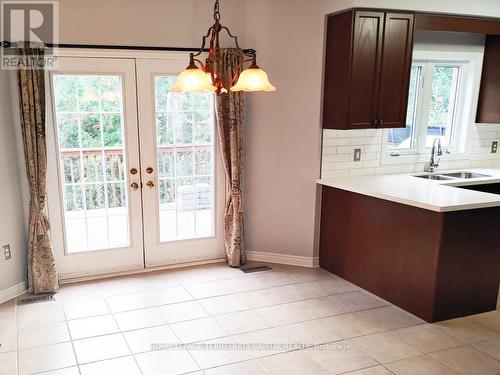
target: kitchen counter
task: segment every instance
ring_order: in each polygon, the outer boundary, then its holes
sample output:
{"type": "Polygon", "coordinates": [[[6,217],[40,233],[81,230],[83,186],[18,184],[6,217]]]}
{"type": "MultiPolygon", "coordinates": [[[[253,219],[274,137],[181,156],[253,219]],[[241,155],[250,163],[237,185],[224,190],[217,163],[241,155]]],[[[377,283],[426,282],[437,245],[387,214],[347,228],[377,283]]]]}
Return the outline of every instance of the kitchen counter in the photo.
{"type": "MultiPolygon", "coordinates": [[[[442,180],[431,180],[415,177],[426,173],[383,175],[377,175],[321,179],[316,182],[319,184],[394,202],[438,212],[447,212],[492,207],[500,207],[500,195],[458,188],[460,186],[500,183],[500,169],[482,169],[472,168],[457,170],[483,174],[492,176],[479,178],[442,180]]],[[[442,171],[438,170],[434,174],[450,173],[456,171],[442,171]]]]}

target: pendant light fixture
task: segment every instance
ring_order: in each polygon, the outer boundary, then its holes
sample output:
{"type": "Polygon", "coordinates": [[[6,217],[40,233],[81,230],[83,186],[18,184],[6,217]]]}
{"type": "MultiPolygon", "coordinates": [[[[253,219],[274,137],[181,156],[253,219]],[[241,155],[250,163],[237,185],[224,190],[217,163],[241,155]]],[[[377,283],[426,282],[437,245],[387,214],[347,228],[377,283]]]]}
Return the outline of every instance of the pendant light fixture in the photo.
{"type": "Polygon", "coordinates": [[[202,45],[200,49],[197,53],[191,53],[189,64],[185,70],[179,74],[176,84],[170,91],[174,93],[186,92],[199,93],[215,93],[219,95],[230,90],[235,92],[240,91],[251,92],[264,91],[269,92],[277,89],[270,83],[267,74],[256,64],[256,51],[251,49],[249,50],[242,50],[239,46],[237,37],[231,34],[230,29],[220,24],[220,19],[219,0],[216,0],[214,7],[214,23],[209,29],[206,35],[202,37],[202,45]],[[234,75],[228,87],[217,77],[216,72],[218,67],[221,63],[220,58],[220,52],[219,35],[222,30],[226,31],[229,37],[234,40],[235,46],[240,52],[242,56],[241,62],[237,67],[234,75]],[[205,46],[208,38],[210,38],[208,56],[203,64],[198,58],[201,54],[205,52],[205,46]],[[248,63],[251,64],[244,70],[244,65],[248,63]]]}

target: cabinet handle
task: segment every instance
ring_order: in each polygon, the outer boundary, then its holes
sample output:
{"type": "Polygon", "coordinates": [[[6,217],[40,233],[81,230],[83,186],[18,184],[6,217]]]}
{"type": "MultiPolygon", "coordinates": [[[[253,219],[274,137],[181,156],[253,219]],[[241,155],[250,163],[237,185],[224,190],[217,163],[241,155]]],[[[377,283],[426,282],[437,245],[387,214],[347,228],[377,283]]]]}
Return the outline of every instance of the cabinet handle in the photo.
{"type": "Polygon", "coordinates": [[[150,188],[153,188],[155,186],[153,181],[149,181],[145,184],[150,188]]]}
{"type": "Polygon", "coordinates": [[[134,182],[133,183],[132,182],[130,186],[134,191],[138,190],[139,186],[138,183],[134,182]]]}
{"type": "Polygon", "coordinates": [[[378,120],[376,119],[372,122],[374,122],[374,126],[377,127],[378,125],[378,120]]]}
{"type": "Polygon", "coordinates": [[[378,123],[379,126],[383,126],[383,120],[379,120],[378,123]]]}

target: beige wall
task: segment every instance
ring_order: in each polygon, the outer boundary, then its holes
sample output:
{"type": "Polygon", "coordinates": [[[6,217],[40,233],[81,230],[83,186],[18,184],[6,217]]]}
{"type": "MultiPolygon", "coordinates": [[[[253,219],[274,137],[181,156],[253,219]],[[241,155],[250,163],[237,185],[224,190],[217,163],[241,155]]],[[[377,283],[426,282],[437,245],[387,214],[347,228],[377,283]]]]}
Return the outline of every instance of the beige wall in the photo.
{"type": "Polygon", "coordinates": [[[25,190],[26,184],[25,170],[21,160],[18,145],[21,138],[17,138],[19,125],[13,114],[13,106],[17,104],[17,99],[14,103],[10,100],[12,96],[9,83],[14,72],[0,71],[0,175],[2,179],[0,186],[0,208],[1,215],[0,222],[0,292],[8,288],[25,281],[26,259],[26,244],[25,221],[22,192],[25,190]],[[11,244],[12,259],[5,261],[2,246],[11,244]]]}

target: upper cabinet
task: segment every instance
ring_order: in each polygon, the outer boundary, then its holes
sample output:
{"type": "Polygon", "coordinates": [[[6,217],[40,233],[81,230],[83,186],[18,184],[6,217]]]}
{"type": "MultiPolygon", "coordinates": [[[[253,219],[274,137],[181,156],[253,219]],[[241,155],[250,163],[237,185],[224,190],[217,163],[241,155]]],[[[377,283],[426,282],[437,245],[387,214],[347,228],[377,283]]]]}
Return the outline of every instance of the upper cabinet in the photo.
{"type": "Polygon", "coordinates": [[[485,44],[485,48],[482,72],[481,84],[476,119],[476,123],[500,123],[500,35],[487,35],[485,44]]]}
{"type": "Polygon", "coordinates": [[[405,127],[406,114],[413,41],[414,13],[356,10],[350,10],[345,12],[328,16],[323,109],[323,128],[338,129],[387,128],[405,127]]]}

